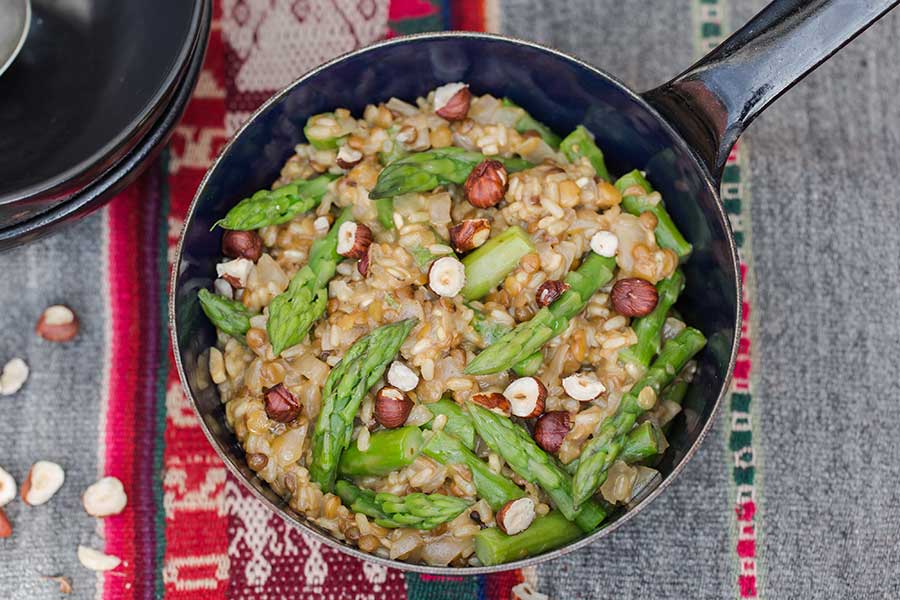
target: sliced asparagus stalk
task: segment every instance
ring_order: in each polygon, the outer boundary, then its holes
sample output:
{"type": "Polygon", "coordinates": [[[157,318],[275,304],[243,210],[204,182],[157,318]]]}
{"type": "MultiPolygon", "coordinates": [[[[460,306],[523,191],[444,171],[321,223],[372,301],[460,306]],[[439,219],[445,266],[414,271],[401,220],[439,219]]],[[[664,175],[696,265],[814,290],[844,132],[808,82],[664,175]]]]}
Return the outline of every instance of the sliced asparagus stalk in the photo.
{"type": "Polygon", "coordinates": [[[620,177],[615,183],[615,186],[623,196],[622,207],[627,213],[638,216],[644,212],[650,212],[657,218],[657,224],[654,232],[658,246],[673,250],[682,261],[688,257],[692,251],[692,245],[687,242],[672,220],[661,199],[651,196],[653,189],[641,172],[636,169],[620,177]]]}
{"type": "Polygon", "coordinates": [[[410,465],[417,457],[424,443],[422,432],[416,427],[407,426],[394,429],[382,430],[370,435],[368,447],[366,451],[360,451],[356,445],[352,444],[342,454],[339,465],[339,474],[348,477],[373,476],[383,475],[410,465]]]}
{"type": "Polygon", "coordinates": [[[652,359],[659,351],[662,341],[662,333],[665,322],[670,310],[678,298],[684,287],[685,279],[683,274],[679,269],[668,278],[657,283],[658,303],[649,315],[634,320],[631,325],[638,339],[637,343],[619,352],[619,359],[624,362],[638,364],[645,367],[649,365],[652,359]]]}
{"type": "Polygon", "coordinates": [[[606,167],[603,153],[596,144],[593,134],[580,124],[576,129],[569,134],[560,144],[560,148],[565,155],[570,161],[575,162],[581,157],[586,157],[595,170],[597,176],[609,182],[611,178],[606,167]]]}
{"type": "Polygon", "coordinates": [[[469,301],[479,299],[501,283],[509,273],[517,267],[522,257],[534,251],[534,245],[527,233],[517,226],[511,226],[504,231],[464,257],[462,261],[465,267],[466,283],[462,291],[463,298],[469,301]]]}

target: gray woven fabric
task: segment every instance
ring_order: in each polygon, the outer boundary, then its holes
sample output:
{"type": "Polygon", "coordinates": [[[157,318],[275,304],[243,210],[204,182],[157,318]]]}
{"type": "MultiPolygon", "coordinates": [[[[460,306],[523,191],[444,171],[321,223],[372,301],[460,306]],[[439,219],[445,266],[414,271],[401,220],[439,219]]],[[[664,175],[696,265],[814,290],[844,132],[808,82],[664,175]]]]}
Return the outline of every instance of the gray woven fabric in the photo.
{"type": "Polygon", "coordinates": [[[100,395],[104,389],[103,368],[107,318],[105,303],[99,301],[105,275],[97,240],[101,240],[102,214],[95,214],[56,236],[0,255],[2,310],[0,314],[0,366],[15,356],[25,359],[32,371],[23,389],[14,396],[0,396],[0,463],[21,485],[31,465],[38,460],[50,460],[63,466],[67,480],[56,496],[45,505],[30,508],[17,500],[5,508],[16,533],[9,539],[0,540],[0,598],[18,600],[61,597],[55,583],[40,579],[42,575],[71,577],[77,598],[93,598],[97,575],[81,567],[75,554],[78,543],[103,548],[102,541],[96,534],[96,521],[81,510],[80,494],[97,478],[100,395]],[[74,309],[81,322],[80,336],[68,344],[49,343],[36,336],[33,329],[44,307],[63,302],[74,309]]]}

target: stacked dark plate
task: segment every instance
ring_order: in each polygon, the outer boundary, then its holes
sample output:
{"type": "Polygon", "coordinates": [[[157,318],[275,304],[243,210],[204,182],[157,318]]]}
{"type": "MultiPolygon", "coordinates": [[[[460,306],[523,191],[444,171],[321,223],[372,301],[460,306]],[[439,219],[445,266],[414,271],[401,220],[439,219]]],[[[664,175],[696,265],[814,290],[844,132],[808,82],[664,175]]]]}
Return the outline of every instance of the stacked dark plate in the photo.
{"type": "Polygon", "coordinates": [[[212,0],[33,0],[31,27],[21,53],[0,79],[0,250],[33,240],[92,211],[135,179],[164,146],[185,109],[199,75],[209,34],[212,0]]]}

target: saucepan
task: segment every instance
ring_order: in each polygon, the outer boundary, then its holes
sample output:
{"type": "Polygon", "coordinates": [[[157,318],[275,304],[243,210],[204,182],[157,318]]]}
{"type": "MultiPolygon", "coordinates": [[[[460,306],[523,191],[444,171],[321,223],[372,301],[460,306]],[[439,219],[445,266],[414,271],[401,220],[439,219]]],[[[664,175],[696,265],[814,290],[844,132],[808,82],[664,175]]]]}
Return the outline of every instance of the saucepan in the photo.
{"type": "Polygon", "coordinates": [[[187,215],[174,268],[170,309],[170,325],[179,374],[209,440],[234,475],[269,509],[324,543],[358,557],[392,567],[435,574],[473,574],[527,566],[568,553],[612,534],[667,488],[682,471],[710,429],[734,368],[741,321],[741,284],[736,247],[718,192],[728,154],[745,127],[777,97],[896,5],[899,0],[776,0],[717,48],[671,81],[644,93],[635,92],[609,74],[565,53],[530,42],[481,33],[448,32],[391,39],[350,53],[310,71],[265,103],[236,134],[203,179],[187,215]],[[708,346],[698,357],[698,369],[679,416],[669,434],[669,447],[658,468],[663,477],[658,486],[638,503],[613,515],[605,527],[558,550],[500,566],[455,568],[419,566],[372,556],[341,543],[294,511],[248,468],[242,449],[228,426],[215,388],[206,381],[201,355],[215,340],[215,330],[197,306],[197,289],[212,286],[223,233],[212,227],[236,201],[272,184],[296,144],[304,141],[302,128],[309,116],[344,106],[359,115],[367,103],[420,97],[441,84],[465,80],[475,93],[511,98],[556,131],[566,132],[584,123],[607,155],[610,172],[622,173],[635,168],[643,169],[665,199],[673,220],[695,249],[685,268],[688,285],[676,308],[708,337],[708,346]]]}

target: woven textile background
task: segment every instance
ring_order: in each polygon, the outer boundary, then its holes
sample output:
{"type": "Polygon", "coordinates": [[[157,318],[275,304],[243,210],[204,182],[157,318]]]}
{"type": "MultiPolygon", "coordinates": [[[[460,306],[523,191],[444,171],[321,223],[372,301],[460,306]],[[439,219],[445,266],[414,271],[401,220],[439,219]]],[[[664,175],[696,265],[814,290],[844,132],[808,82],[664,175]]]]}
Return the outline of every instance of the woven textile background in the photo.
{"type": "Polygon", "coordinates": [[[895,65],[900,44],[900,15],[889,16],[775,104],[751,129],[729,160],[722,194],[739,238],[746,288],[744,329],[733,391],[706,443],[678,481],[635,520],[605,541],[536,568],[487,577],[437,578],[399,573],[346,557],[307,538],[266,511],[233,480],[204,438],[173,370],[165,320],[169,264],[186,209],[203,174],[232,132],[270,94],[323,60],[389,35],[450,28],[497,31],[548,43],[597,64],[638,89],[651,88],[685,67],[762,7],[765,0],[655,0],[651,1],[581,0],[216,0],[211,42],[195,96],[163,159],[109,206],[51,238],[1,255],[0,363],[20,355],[32,366],[32,376],[18,395],[0,398],[0,464],[22,482],[31,462],[52,459],[66,468],[66,483],[49,504],[33,508],[16,501],[5,507],[16,533],[0,543],[0,599],[60,598],[48,575],[67,575],[73,582],[72,598],[407,600],[506,600],[517,581],[528,580],[554,600],[600,598],[900,598],[900,477],[898,352],[900,348],[900,209],[894,184],[900,152],[900,72],[895,65]],[[80,493],[104,473],[122,478],[130,498],[126,512],[98,523],[81,510],[80,493]],[[48,345],[33,334],[33,325],[44,306],[60,302],[73,306],[83,326],[76,342],[48,345]],[[117,571],[100,576],[81,567],[74,553],[79,542],[102,549],[125,560],[117,571]]]}

